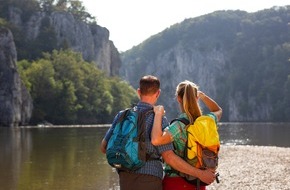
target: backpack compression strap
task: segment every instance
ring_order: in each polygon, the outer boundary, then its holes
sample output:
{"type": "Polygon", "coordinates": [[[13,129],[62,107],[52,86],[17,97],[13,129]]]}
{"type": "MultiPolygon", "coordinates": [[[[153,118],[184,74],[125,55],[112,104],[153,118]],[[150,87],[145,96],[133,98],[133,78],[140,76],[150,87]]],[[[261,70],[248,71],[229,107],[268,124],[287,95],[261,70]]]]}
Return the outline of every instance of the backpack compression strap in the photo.
{"type": "Polygon", "coordinates": [[[170,123],[171,124],[176,121],[179,121],[186,125],[188,125],[190,123],[188,119],[184,118],[177,118],[173,119],[170,123]]]}

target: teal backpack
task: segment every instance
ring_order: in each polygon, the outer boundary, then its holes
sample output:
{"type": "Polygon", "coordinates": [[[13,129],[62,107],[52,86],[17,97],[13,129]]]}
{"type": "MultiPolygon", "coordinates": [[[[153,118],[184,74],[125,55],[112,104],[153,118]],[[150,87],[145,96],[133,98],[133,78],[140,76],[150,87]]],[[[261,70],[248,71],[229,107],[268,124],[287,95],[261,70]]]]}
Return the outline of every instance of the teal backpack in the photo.
{"type": "Polygon", "coordinates": [[[113,167],[121,170],[125,170],[129,171],[136,170],[142,167],[149,158],[146,152],[146,141],[145,143],[146,135],[146,116],[149,112],[153,112],[152,108],[146,112],[139,112],[135,106],[134,108],[130,108],[123,111],[120,116],[116,124],[111,137],[107,144],[106,155],[107,160],[109,164],[113,167]]]}

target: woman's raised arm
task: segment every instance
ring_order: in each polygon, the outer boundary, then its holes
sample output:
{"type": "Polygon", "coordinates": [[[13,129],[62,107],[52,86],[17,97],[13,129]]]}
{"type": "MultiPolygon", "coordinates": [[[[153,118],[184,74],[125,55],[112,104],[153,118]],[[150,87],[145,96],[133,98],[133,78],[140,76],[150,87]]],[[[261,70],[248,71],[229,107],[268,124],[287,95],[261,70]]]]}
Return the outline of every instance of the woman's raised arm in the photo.
{"type": "Polygon", "coordinates": [[[172,140],[171,134],[167,132],[162,130],[162,118],[165,112],[163,106],[154,106],[154,113],[155,111],[154,122],[153,127],[151,133],[151,143],[156,146],[166,144],[171,142],[172,140]]]}
{"type": "Polygon", "coordinates": [[[202,100],[207,107],[208,107],[211,112],[215,114],[219,122],[220,118],[221,120],[222,113],[222,109],[213,99],[208,96],[203,92],[202,91],[198,91],[198,98],[202,100]]]}

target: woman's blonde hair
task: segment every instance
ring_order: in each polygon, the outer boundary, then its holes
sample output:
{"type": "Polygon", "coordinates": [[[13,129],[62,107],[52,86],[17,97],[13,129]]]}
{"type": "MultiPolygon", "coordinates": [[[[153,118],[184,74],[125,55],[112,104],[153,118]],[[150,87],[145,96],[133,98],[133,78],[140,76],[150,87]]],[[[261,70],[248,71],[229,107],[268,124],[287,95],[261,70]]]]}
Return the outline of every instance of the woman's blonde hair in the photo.
{"type": "Polygon", "coordinates": [[[178,96],[182,101],[183,108],[188,117],[190,121],[190,123],[193,123],[197,117],[201,116],[202,114],[202,112],[199,105],[197,100],[198,94],[198,86],[194,83],[187,80],[186,80],[178,84],[176,91],[176,96],[178,96]]]}

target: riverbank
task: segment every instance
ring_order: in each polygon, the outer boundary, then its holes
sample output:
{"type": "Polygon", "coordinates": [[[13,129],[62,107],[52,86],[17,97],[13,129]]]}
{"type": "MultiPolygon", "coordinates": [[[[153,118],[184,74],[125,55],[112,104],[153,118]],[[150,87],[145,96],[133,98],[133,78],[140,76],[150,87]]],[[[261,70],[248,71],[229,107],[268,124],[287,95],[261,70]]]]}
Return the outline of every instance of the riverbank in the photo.
{"type": "Polygon", "coordinates": [[[206,188],[209,190],[266,190],[264,189],[270,190],[274,189],[285,190],[290,190],[290,148],[273,147],[257,146],[232,146],[222,145],[220,151],[218,172],[220,173],[220,183],[218,184],[215,182],[206,188]]]}

